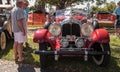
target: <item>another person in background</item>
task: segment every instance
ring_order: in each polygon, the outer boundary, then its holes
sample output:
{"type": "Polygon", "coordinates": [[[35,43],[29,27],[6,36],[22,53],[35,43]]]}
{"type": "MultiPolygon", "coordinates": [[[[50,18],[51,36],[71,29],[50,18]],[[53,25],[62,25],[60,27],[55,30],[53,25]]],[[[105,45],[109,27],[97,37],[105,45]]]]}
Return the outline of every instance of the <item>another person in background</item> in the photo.
{"type": "Polygon", "coordinates": [[[115,34],[116,38],[120,37],[120,1],[117,3],[118,7],[114,10],[114,14],[116,15],[116,20],[114,25],[115,29],[115,34]]]}
{"type": "Polygon", "coordinates": [[[51,24],[50,19],[50,14],[47,14],[46,17],[46,21],[44,26],[45,30],[46,28],[47,30],[50,25],[51,24]]]}
{"type": "Polygon", "coordinates": [[[57,6],[56,5],[56,10],[53,14],[48,14],[46,15],[46,19],[47,19],[44,26],[45,29],[48,29],[50,25],[51,24],[55,22],[56,11],[57,11],[61,9],[57,6]]]}
{"type": "MultiPolygon", "coordinates": [[[[30,2],[26,1],[26,6],[24,10],[25,13],[27,18],[26,20],[28,20],[28,14],[29,10],[28,7],[29,3],[30,2]]],[[[25,42],[26,47],[29,47],[29,43],[27,42],[25,42]]],[[[28,24],[28,21],[25,23],[28,24]]]]}
{"type": "Polygon", "coordinates": [[[55,17],[56,15],[56,11],[60,10],[60,7],[58,6],[56,6],[56,10],[53,14],[55,17]]]}
{"type": "Polygon", "coordinates": [[[29,3],[30,2],[26,1],[26,6],[24,10],[27,18],[28,18],[28,14],[29,10],[28,7],[29,3]]]}
{"type": "Polygon", "coordinates": [[[55,19],[53,15],[49,14],[48,15],[47,13],[46,18],[47,19],[44,26],[45,29],[48,29],[50,25],[51,24],[55,22],[55,19]]]}
{"type": "Polygon", "coordinates": [[[16,6],[12,9],[11,14],[12,29],[12,30],[14,34],[14,46],[13,44],[14,52],[15,62],[22,62],[23,60],[24,59],[22,54],[23,50],[23,43],[27,41],[27,30],[26,19],[26,15],[24,11],[24,9],[26,6],[26,4],[24,0],[17,0],[16,2],[16,6]]]}

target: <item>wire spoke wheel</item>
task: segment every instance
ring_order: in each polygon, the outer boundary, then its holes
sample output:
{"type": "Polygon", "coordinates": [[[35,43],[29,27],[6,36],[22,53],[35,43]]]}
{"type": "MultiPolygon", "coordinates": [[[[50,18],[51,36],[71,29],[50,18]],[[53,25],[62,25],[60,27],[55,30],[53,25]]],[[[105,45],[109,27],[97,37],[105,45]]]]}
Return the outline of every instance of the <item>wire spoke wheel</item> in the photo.
{"type": "Polygon", "coordinates": [[[12,38],[12,28],[10,23],[10,21],[8,25],[7,23],[7,30],[12,38]]]}
{"type": "Polygon", "coordinates": [[[2,32],[0,36],[0,46],[3,51],[6,47],[6,37],[5,32],[2,32]]]}
{"type": "MultiPolygon", "coordinates": [[[[110,54],[105,54],[107,55],[96,55],[92,56],[93,59],[96,64],[100,66],[105,66],[109,64],[110,58],[110,54]]],[[[110,48],[109,44],[100,44],[100,45],[95,47],[94,50],[100,52],[109,51],[110,53],[110,48]]]]}

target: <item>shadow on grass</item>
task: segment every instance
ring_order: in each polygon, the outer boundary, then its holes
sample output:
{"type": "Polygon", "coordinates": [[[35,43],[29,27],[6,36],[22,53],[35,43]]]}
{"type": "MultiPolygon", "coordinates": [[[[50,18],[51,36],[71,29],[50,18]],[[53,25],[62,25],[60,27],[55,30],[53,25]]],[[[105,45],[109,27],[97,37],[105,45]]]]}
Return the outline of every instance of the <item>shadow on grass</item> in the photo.
{"type": "Polygon", "coordinates": [[[54,71],[55,72],[120,72],[120,68],[117,63],[119,59],[114,57],[111,57],[111,59],[110,64],[105,67],[101,67],[96,65],[92,60],[91,58],[89,61],[84,61],[83,58],[66,58],[62,59],[58,62],[53,62],[53,63],[50,67],[49,65],[49,69],[54,71]],[[55,71],[56,70],[58,71],[55,71]]]}
{"type": "Polygon", "coordinates": [[[35,61],[35,57],[34,59],[32,55],[34,49],[32,47],[26,46],[28,47],[24,47],[23,51],[24,59],[23,64],[18,66],[18,72],[36,72],[36,70],[34,68],[39,66],[39,63],[35,61]]]}
{"type": "Polygon", "coordinates": [[[53,62],[53,63],[50,67],[49,65],[49,69],[55,71],[53,70],[58,70],[58,72],[59,72],[60,69],[60,72],[120,72],[120,55],[119,57],[120,51],[120,46],[116,44],[111,46],[116,46],[114,47],[115,48],[111,47],[111,58],[110,63],[105,67],[103,67],[97,66],[93,61],[91,56],[88,61],[84,61],[84,59],[82,58],[67,58],[69,57],[65,58],[59,59],[61,60],[57,62],[53,62]]]}
{"type": "Polygon", "coordinates": [[[111,47],[111,59],[109,64],[105,67],[101,67],[96,65],[92,59],[92,57],[90,57],[88,61],[83,61],[85,60],[81,57],[82,58],[78,58],[70,57],[71,58],[68,57],[64,58],[60,58],[60,60],[58,62],[52,61],[51,65],[47,68],[51,71],[50,72],[54,71],[52,72],[120,72],[120,55],[119,57],[120,53],[120,45],[116,44],[112,44],[111,47]]]}
{"type": "Polygon", "coordinates": [[[18,72],[36,72],[34,68],[29,66],[30,67],[26,66],[19,66],[18,68],[18,72]]]}
{"type": "Polygon", "coordinates": [[[37,59],[33,58],[33,54],[32,56],[34,50],[36,50],[31,47],[24,47],[23,51],[24,59],[25,57],[24,63],[26,64],[30,64],[32,66],[38,67],[39,65],[38,61],[35,60],[37,59]]]}

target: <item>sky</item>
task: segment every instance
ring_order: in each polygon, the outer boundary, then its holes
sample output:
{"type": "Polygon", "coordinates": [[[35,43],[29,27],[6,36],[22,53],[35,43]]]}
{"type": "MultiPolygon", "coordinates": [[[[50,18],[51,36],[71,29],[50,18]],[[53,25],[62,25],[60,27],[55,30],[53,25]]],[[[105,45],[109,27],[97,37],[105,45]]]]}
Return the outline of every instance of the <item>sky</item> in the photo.
{"type": "MultiPolygon", "coordinates": [[[[29,2],[29,6],[33,6],[34,5],[36,0],[28,0],[29,2]]],[[[120,0],[112,0],[107,0],[108,4],[110,1],[115,1],[117,3],[119,1],[120,1],[120,0]]],[[[87,5],[87,3],[82,6],[78,6],[81,7],[86,7],[87,5]]],[[[4,5],[6,2],[6,0],[2,0],[3,2],[4,5]]],[[[12,1],[12,4],[15,4],[15,2],[13,2],[13,0],[12,1]]],[[[92,5],[94,4],[89,4],[92,5]]]]}
{"type": "MultiPolygon", "coordinates": [[[[78,5],[74,7],[76,8],[83,8],[87,7],[88,2],[87,2],[83,5],[78,5]]],[[[117,3],[119,1],[120,1],[120,0],[112,0],[107,0],[107,4],[108,3],[112,1],[115,1],[117,3]]],[[[95,5],[95,3],[90,3],[90,6],[95,5]]]]}
{"type": "Polygon", "coordinates": [[[120,0],[111,0],[107,0],[108,2],[113,1],[115,1],[117,3],[119,1],[120,1],[120,0]]]}

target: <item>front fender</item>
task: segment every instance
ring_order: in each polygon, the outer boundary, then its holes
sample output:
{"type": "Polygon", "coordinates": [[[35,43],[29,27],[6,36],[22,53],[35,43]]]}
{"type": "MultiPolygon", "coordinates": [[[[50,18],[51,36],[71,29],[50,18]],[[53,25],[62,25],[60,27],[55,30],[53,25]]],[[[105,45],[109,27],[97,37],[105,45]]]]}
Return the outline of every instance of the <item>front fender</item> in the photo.
{"type": "Polygon", "coordinates": [[[45,41],[45,37],[48,31],[47,29],[38,29],[38,30],[34,32],[33,41],[36,43],[41,43],[45,41]]]}
{"type": "Polygon", "coordinates": [[[60,43],[59,38],[56,38],[53,40],[50,39],[51,35],[48,31],[48,29],[38,29],[38,30],[34,32],[33,41],[33,42],[38,43],[48,42],[54,50],[54,48],[58,48],[59,50],[60,46],[60,43]]]}
{"type": "Polygon", "coordinates": [[[109,34],[107,30],[103,29],[97,29],[92,33],[91,37],[93,42],[104,43],[109,43],[110,41],[109,34]]]}

